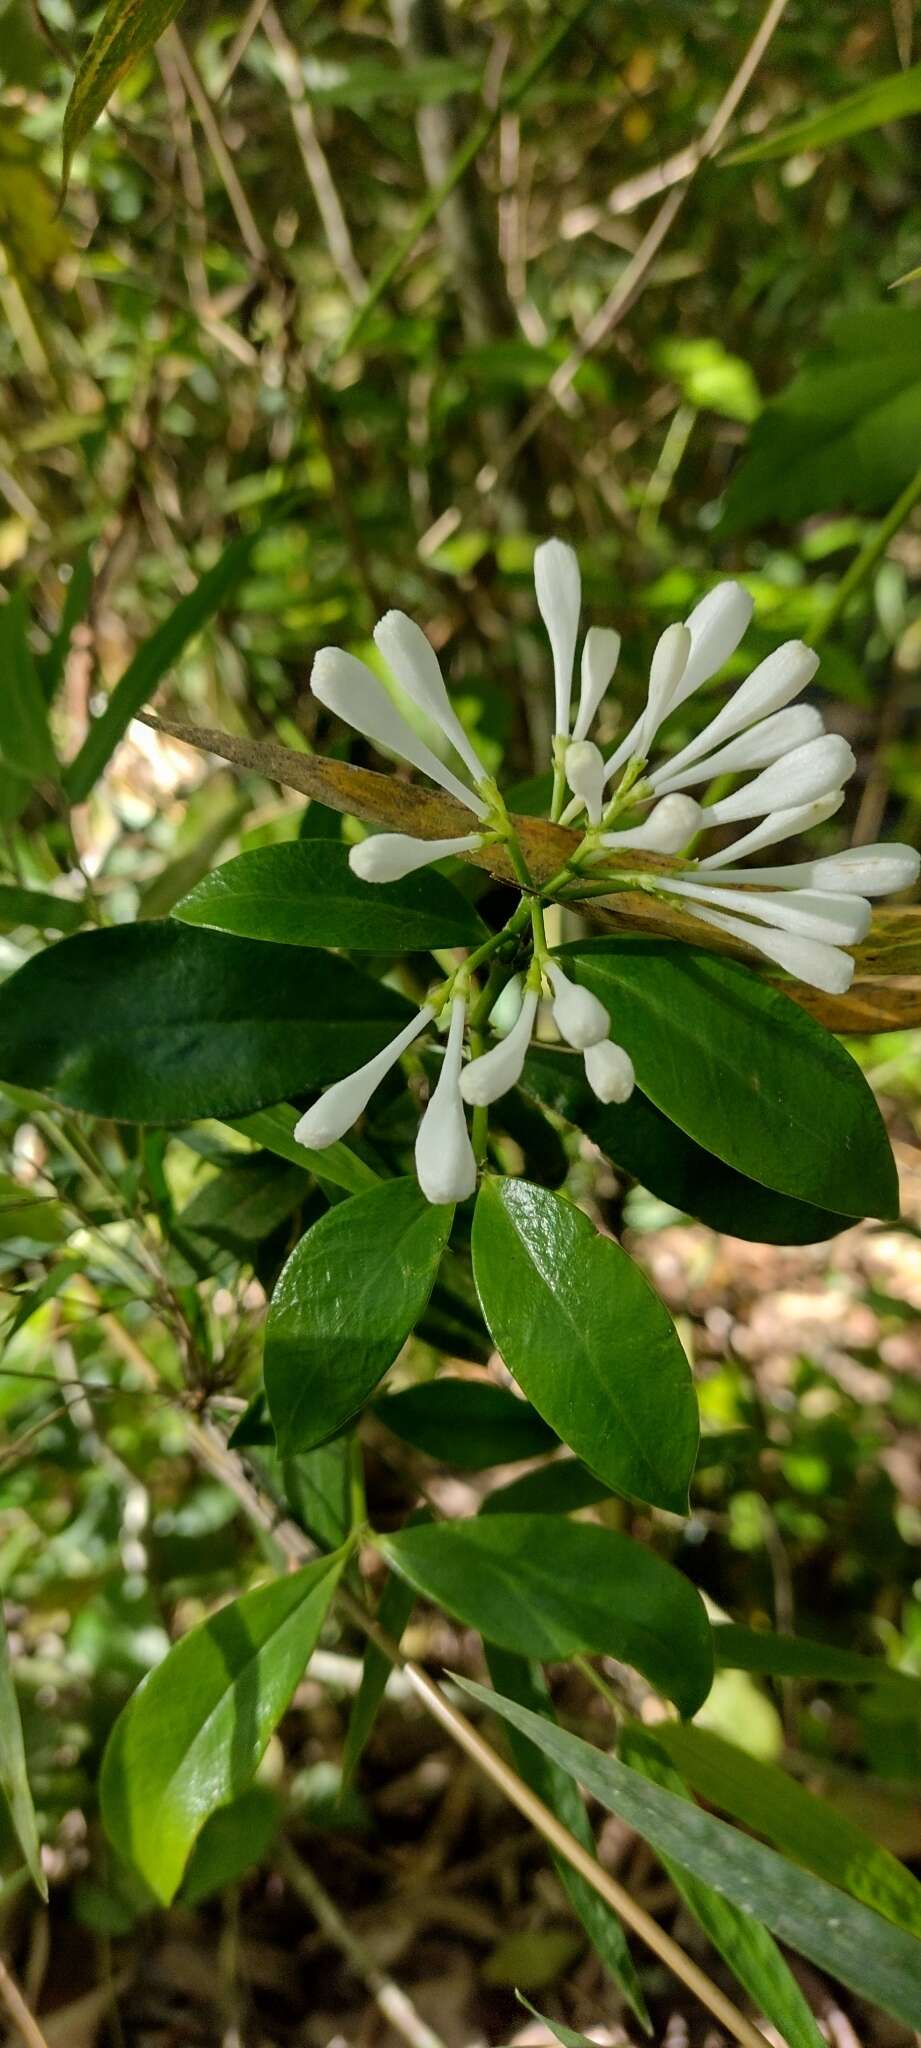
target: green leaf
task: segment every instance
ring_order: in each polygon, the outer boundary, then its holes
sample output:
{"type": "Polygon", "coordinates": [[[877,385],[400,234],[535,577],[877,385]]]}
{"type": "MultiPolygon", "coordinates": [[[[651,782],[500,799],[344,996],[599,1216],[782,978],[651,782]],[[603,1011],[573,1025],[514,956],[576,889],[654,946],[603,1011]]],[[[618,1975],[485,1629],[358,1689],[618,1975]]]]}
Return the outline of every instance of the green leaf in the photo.
{"type": "Polygon", "coordinates": [[[2,1610],[0,1605],[0,1790],[8,1805],[14,1829],[28,1869],[43,1899],[48,1898],[48,1888],[41,1861],[41,1853],[34,1808],[29,1784],[19,1707],[13,1679],[11,1655],[2,1610]]]}
{"type": "Polygon", "coordinates": [[[462,1470],[479,1470],[489,1466],[539,1456],[556,1446],[557,1439],[533,1408],[506,1389],[481,1380],[445,1377],[415,1386],[377,1401],[373,1407],[378,1418],[401,1439],[434,1458],[462,1470]]]}
{"type": "Polygon", "coordinates": [[[182,1886],[183,1903],[192,1907],[208,1897],[227,1890],[267,1858],[278,1831],[283,1811],[277,1794],[267,1786],[257,1782],[248,1787],[234,1800],[218,1809],[206,1822],[193,1848],[182,1886]]]}
{"type": "Polygon", "coordinates": [[[878,1660],[809,1639],[750,1629],[736,1624],[718,1624],[714,1630],[714,1650],[718,1666],[767,1674],[778,1677],[803,1677],[849,1685],[872,1685],[901,1691],[921,1703],[921,1679],[898,1670],[878,1660]]]}
{"type": "Polygon", "coordinates": [[[7,602],[0,605],[0,758],[15,776],[23,776],[31,781],[53,779],[58,769],[49,728],[44,694],[27,637],[28,615],[22,590],[17,590],[7,602]]]}
{"type": "Polygon", "coordinates": [[[733,150],[720,161],[727,165],[747,164],[830,147],[851,136],[921,111],[921,64],[877,80],[811,114],[799,117],[767,135],[733,150]]]}
{"type": "Polygon", "coordinates": [[[380,954],[420,951],[435,947],[476,946],[488,935],[474,907],[444,876],[430,869],[383,886],[360,880],[349,868],[347,847],[332,840],[293,840],[244,853],[215,870],[178,904],[174,914],[187,923],[208,926],[248,938],[308,947],[333,947],[380,954]]]}
{"type": "Polygon", "coordinates": [[[657,1108],[697,1143],[746,1176],[799,1201],[851,1216],[895,1217],[898,1213],[898,1181],[891,1148],[874,1096],[859,1069],[840,1043],[786,996],[738,964],[707,952],[656,940],[601,940],[562,949],[569,970],[604,1002],[611,1015],[613,1033],[633,1057],[639,1086],[657,1108]]]}
{"type": "Polygon", "coordinates": [[[72,1107],[127,1121],[166,1124],[200,1118],[242,1116],[289,1094],[337,1079],[372,1056],[402,1027],[411,1011],[405,1000],[330,954],[318,975],[315,961],[299,949],[266,947],[168,921],[78,934],[34,956],[0,987],[0,1081],[49,1094],[72,1107]]]}
{"type": "Polygon", "coordinates": [[[229,1126],[280,1157],[314,1172],[316,1176],[351,1193],[358,1193],[379,1183],[381,1177],[344,1142],[339,1141],[319,1151],[299,1145],[293,1135],[299,1116],[299,1112],[286,1102],[242,1118],[229,1120],[229,1126]]]}
{"type": "Polygon", "coordinates": [[[226,1605],[181,1639],[141,1685],[116,1723],[103,1758],[100,1787],[103,1822],[115,1849],[139,1870],[161,1903],[169,1904],[177,1889],[193,1846],[207,1818],[247,1788],[274,1729],[285,1710],[315,1646],[346,1556],[344,1552],[320,1559],[226,1605]]]}
{"type": "Polygon", "coordinates": [[[298,1167],[283,1165],[266,1153],[243,1156],[220,1170],[199,1188],[177,1219],[182,1230],[198,1234],[210,1242],[245,1255],[251,1247],[257,1246],[291,1215],[307,1195],[311,1185],[310,1174],[298,1167]]]}
{"type": "Polygon", "coordinates": [[[44,931],[57,931],[65,934],[75,932],[85,922],[85,912],[82,904],[44,891],[0,883],[0,930],[9,931],[25,926],[44,931]]]}
{"type": "Polygon", "coordinates": [[[556,1661],[584,1651],[610,1655],[635,1666],[685,1714],[693,1714],[705,1699],[712,1680],[711,1633],[700,1597],[689,1581],[659,1557],[622,1534],[593,1525],[534,1515],[493,1515],[485,1518],[413,1528],[373,1539],[397,1570],[420,1592],[499,1647],[531,1659],[556,1661]]]}
{"type": "Polygon", "coordinates": [[[630,1768],[507,1699],[470,1680],[461,1677],[457,1681],[469,1695],[519,1729],[598,1800],[640,1834],[658,1854],[672,1858],[718,1892],[758,1918],[781,1940],[912,2028],[921,2025],[921,1943],[836,1888],[789,1863],[776,1852],[644,1778],[630,1768]]]}
{"type": "Polygon", "coordinates": [[[485,1179],[477,1201],[472,1240],[474,1275],[486,1322],[503,1359],[537,1409],[556,1432],[613,1490],[680,1514],[686,1511],[699,1434],[696,1400],[689,1365],[670,1317],[645,1277],[613,1240],[602,1237],[570,1200],[521,1180],[485,1179]]]}
{"type": "Polygon", "coordinates": [[[516,1989],[516,1997],[523,2008],[530,2012],[553,2036],[565,2048],[594,2048],[594,2045],[588,2038],[556,2020],[551,2019],[536,2008],[520,1989],[516,1989]]]}
{"type": "MultiPolygon", "coordinates": [[[[140,647],[113,690],[104,709],[92,723],[82,746],[64,774],[64,787],[72,804],[85,801],[134,716],[140,711],[183,650],[213,616],[245,573],[259,535],[255,533],[234,539],[191,591],[180,599],[167,619],[140,647]]],[[[179,8],[170,0],[111,0],[73,88],[76,95],[83,71],[112,18],[125,13],[134,21],[160,13],[165,15],[164,25],[179,8]]],[[[85,126],[91,125],[117,79],[112,78],[85,126]]]]}
{"type": "Polygon", "coordinates": [[[74,151],[92,127],[125,74],[152,47],[178,13],[182,0],[108,0],[103,16],[77,70],[64,115],[62,184],[66,192],[74,151]]]}
{"type": "Polygon", "coordinates": [[[774,1765],[759,1760],[706,1729],[665,1723],[655,1733],[684,1777],[708,1804],[718,1807],[820,1877],[839,1886],[894,1923],[921,1938],[921,1884],[888,1850],[877,1845],[853,1822],[774,1765]]]}
{"type": "Polygon", "coordinates": [[[916,471],[921,453],[921,312],[896,305],[837,316],[827,327],[825,343],[762,414],[752,430],[747,453],[731,478],[719,531],[726,536],[778,518],[787,529],[798,518],[848,507],[865,512],[887,510],[916,471]]]}
{"type": "MultiPolygon", "coordinates": [[[[801,1991],[767,1929],[747,1911],[686,1870],[680,1862],[659,1852],[677,1891],[757,2007],[769,2019],[788,2048],[823,2048],[824,2038],[801,1991]]],[[[620,1743],[621,1758],[641,1775],[687,1800],[691,1800],[680,1776],[656,1741],[639,1727],[628,1727],[620,1743]]]]}
{"type": "Polygon", "coordinates": [[[557,1458],[488,1493],[481,1502],[479,1513],[484,1514],[538,1513],[560,1515],[570,1514],[610,1496],[610,1489],[577,1458],[557,1458]]]}
{"type": "Polygon", "coordinates": [[[803,1244],[826,1240],[850,1226],[852,1218],[793,1200],[746,1177],[697,1144],[664,1115],[637,1087],[624,1105],[602,1105],[587,1083],[581,1057],[559,1048],[534,1047],[526,1062],[521,1085],[543,1104],[582,1130],[610,1159],[664,1201],[715,1229],[756,1243],[803,1244]]]}
{"type": "MultiPolygon", "coordinates": [[[[595,1951],[619,1985],[646,2033],[651,2032],[651,2023],[624,1930],[619,1920],[586,1879],[556,1852],[551,1852],[557,1875],[595,1951]]],[[[517,1772],[585,1849],[595,1855],[595,1842],[582,1797],[570,1776],[542,1754],[514,1728],[508,1728],[509,1745],[517,1772]]],[[[540,1667],[487,1643],[486,1658],[492,1682],[506,1695],[555,1723],[553,1706],[540,1667]]]]}
{"type": "Polygon", "coordinates": [[[454,1208],[428,1204],[413,1177],[389,1182],[336,1205],[306,1233],[281,1273],[270,1307],[265,1338],[265,1388],[279,1447],[284,1452],[308,1449],[332,1434],[357,1412],[399,1352],[426,1306],[450,1230],[454,1208]]]}

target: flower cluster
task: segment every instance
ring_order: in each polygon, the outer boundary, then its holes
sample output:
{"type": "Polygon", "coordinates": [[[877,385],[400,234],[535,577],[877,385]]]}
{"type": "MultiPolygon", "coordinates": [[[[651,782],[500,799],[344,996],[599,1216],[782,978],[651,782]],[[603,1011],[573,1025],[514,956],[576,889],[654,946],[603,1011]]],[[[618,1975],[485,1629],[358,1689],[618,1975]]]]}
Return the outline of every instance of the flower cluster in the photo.
{"type": "MultiPolygon", "coordinates": [[[[735,655],[751,619],[752,599],[735,581],[718,584],[682,622],[668,626],[654,650],[643,711],[606,759],[589,735],[617,667],[621,643],[615,630],[591,626],[583,639],[575,715],[572,700],[581,604],[581,576],[573,549],[553,539],[535,552],[535,588],[552,655],[555,715],[553,820],[580,821],[581,837],[561,875],[534,892],[505,928],[444,982],[391,1044],[355,1073],[330,1088],[297,1124],[297,1138],[319,1149],[339,1139],[361,1114],[382,1078],[420,1034],[444,1013],[450,1021],[440,1074],[419,1128],[415,1163],[422,1190],[435,1203],[462,1200],[476,1187],[477,1157],[466,1123],[465,1103],[481,1111],[517,1084],[545,994],[560,1038],[582,1054],[588,1083],[603,1103],[623,1103],[635,1085],[630,1055],[610,1038],[609,1014],[594,995],[570,981],[546,950],[540,899],[564,890],[577,901],[578,884],[632,886],[679,902],[695,918],[746,943],[792,976],[831,994],[847,991],[855,968],[848,949],[866,936],[871,898],[904,888],[918,877],[921,859],[910,846],[886,845],[853,848],[829,857],[749,870],[741,862],[826,820],[837,811],[856,761],[845,739],[825,732],[819,710],[798,701],[815,674],[819,658],[800,641],[789,641],[760,662],[696,736],[677,753],[653,762],[655,744],[664,722],[735,655]],[[531,917],[533,950],[516,1019],[504,1037],[463,1063],[467,1032],[478,1041],[482,1019],[471,1010],[474,971],[531,917]],[[705,834],[740,824],[748,829],[709,852],[705,834]],[[631,863],[634,854],[668,856],[657,863],[631,863]]],[[[350,866],[366,882],[392,882],[429,863],[505,840],[525,884],[529,879],[500,793],[452,708],[436,654],[423,631],[401,612],[390,611],[374,630],[377,651],[412,703],[434,723],[462,763],[465,779],[452,772],[414,731],[367,666],[344,650],[324,647],[315,660],[310,686],[318,701],[378,747],[419,769],[466,808],[474,822],[469,833],[432,841],[395,833],[370,836],[350,851],[350,866]]]]}

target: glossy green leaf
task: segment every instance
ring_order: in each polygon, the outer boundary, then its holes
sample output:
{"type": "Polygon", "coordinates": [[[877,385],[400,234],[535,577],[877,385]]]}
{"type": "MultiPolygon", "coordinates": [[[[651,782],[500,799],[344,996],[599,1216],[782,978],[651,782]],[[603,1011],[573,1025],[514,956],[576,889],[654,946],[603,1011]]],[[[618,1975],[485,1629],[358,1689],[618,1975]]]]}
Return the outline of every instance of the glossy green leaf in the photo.
{"type": "Polygon", "coordinates": [[[733,150],[721,160],[725,164],[744,164],[826,149],[851,136],[921,111],[921,63],[874,81],[811,114],[799,117],[766,135],[733,150]]]}
{"type": "Polygon", "coordinates": [[[481,1380],[444,1377],[384,1397],[375,1404],[375,1413],[399,1438],[432,1457],[463,1470],[479,1470],[489,1466],[539,1456],[554,1447],[557,1439],[533,1408],[506,1389],[481,1380]]]}
{"type": "Polygon", "coordinates": [[[10,1651],[2,1610],[0,1605],[0,1790],[7,1803],[15,1832],[27,1867],[42,1897],[47,1900],[48,1889],[41,1861],[41,1851],[27,1769],[19,1707],[13,1677],[10,1651]]]}
{"type": "Polygon", "coordinates": [[[314,1649],[345,1559],[342,1553],[316,1561],[226,1605],[182,1638],[142,1684],[116,1723],[103,1760],[100,1787],[103,1822],[116,1850],[138,1869],[160,1901],[167,1904],[175,1894],[193,1846],[207,1818],[246,1789],[314,1649]]]}
{"type": "Polygon", "coordinates": [[[293,1165],[285,1165],[265,1153],[254,1153],[228,1164],[199,1188],[177,1218],[182,1230],[195,1233],[212,1243],[245,1254],[250,1247],[258,1245],[286,1220],[305,1198],[312,1184],[309,1173],[293,1165]]]}
{"type": "Polygon", "coordinates": [[[332,955],[318,963],[298,948],[275,948],[166,922],[81,933],[34,956],[0,987],[0,1081],[39,1091],[97,1115],[161,1124],[205,1117],[240,1117],[297,1090],[328,1084],[372,1056],[403,1026],[411,1010],[402,998],[332,955]]]}
{"type": "MultiPolygon", "coordinates": [[[[558,1853],[551,1852],[557,1875],[593,1947],[625,1995],[644,2031],[651,2032],[650,2019],[622,1924],[586,1879],[558,1853]]],[[[570,1775],[559,1768],[511,1725],[507,1732],[515,1769],[584,1848],[594,1855],[596,1847],[582,1797],[570,1775]]],[[[555,1717],[549,1692],[539,1666],[487,1643],[486,1654],[491,1680],[502,1693],[555,1723],[555,1717]]]]}
{"type": "Polygon", "coordinates": [[[281,1273],[270,1308],[265,1335],[265,1391],[281,1451],[306,1450],[321,1442],[355,1414],[397,1356],[428,1301],[453,1219],[453,1207],[428,1204],[413,1177],[389,1182],[336,1205],[305,1234],[281,1273]]]}
{"type": "Polygon", "coordinates": [[[377,954],[419,951],[435,947],[476,946],[488,934],[472,904],[443,875],[428,869],[384,886],[366,882],[351,873],[346,846],[331,840],[302,839],[245,852],[216,869],[176,906],[175,915],[187,923],[212,927],[247,938],[314,948],[334,947],[377,954]]]}
{"type": "Polygon", "coordinates": [[[619,1533],[593,1525],[535,1515],[499,1515],[403,1530],[374,1540],[397,1570],[420,1592],[499,1647],[541,1661],[564,1659],[581,1651],[610,1655],[635,1666],[686,1715],[695,1712],[705,1699],[712,1680],[711,1633],[702,1602],[690,1582],[651,1551],[619,1533]]]}
{"type": "Polygon", "coordinates": [[[637,1087],[624,1105],[602,1105],[588,1085],[580,1056],[560,1048],[534,1047],[526,1062],[521,1084],[539,1101],[578,1127],[617,1165],[671,1206],[699,1219],[713,1229],[751,1241],[794,1245],[824,1241],[850,1226],[851,1217],[820,1209],[779,1194],[740,1173],[703,1148],[660,1111],[637,1087]]]}
{"type": "Polygon", "coordinates": [[[877,1845],[855,1824],[773,1764],[763,1762],[706,1729],[670,1723],[655,1732],[683,1776],[709,1805],[716,1806],[818,1875],[843,1888],[882,1915],[921,1938],[921,1884],[888,1850],[877,1845]]]}
{"type": "Polygon", "coordinates": [[[892,1217],[898,1215],[898,1180],[888,1137],[871,1090],[854,1061],[837,1040],[781,992],[735,962],[685,946],[653,940],[600,940],[562,950],[570,971],[605,1003],[612,1017],[612,1032],[633,1057],[639,1087],[662,1112],[700,1145],[748,1177],[793,1198],[846,1215],[892,1217]]]}
{"type": "Polygon", "coordinates": [[[230,1127],[239,1131],[260,1146],[293,1164],[305,1167],[317,1176],[350,1193],[358,1193],[380,1183],[380,1176],[342,1140],[319,1151],[300,1145],[293,1136],[300,1112],[285,1102],[245,1117],[230,1120],[230,1127]]]}
{"type": "MultiPolygon", "coordinates": [[[[137,651],[100,713],[93,721],[78,754],[64,773],[64,786],[72,804],[85,801],[129,725],[189,643],[210,620],[245,573],[258,536],[254,533],[234,539],[191,591],[180,599],[171,613],[137,651]]],[[[123,14],[136,24],[163,14],[165,24],[177,10],[177,0],[111,0],[75,84],[68,109],[70,115],[85,70],[83,108],[94,107],[80,133],[92,124],[117,80],[106,68],[106,50],[117,37],[118,19],[123,14]],[[95,104],[89,90],[95,78],[103,89],[103,97],[95,104]],[[98,58],[90,65],[102,37],[98,58]]],[[[132,50],[121,70],[133,61],[138,50],[132,50]]]]}
{"type": "Polygon", "coordinates": [[[696,1401],[689,1366],[669,1315],[645,1277],[614,1241],[603,1237],[569,1200],[521,1180],[485,1179],[477,1201],[472,1243],[475,1280],[487,1325],[506,1364],[546,1422],[613,1490],[679,1513],[686,1512],[699,1432],[696,1401]]]}
{"type": "MultiPolygon", "coordinates": [[[[761,2013],[773,2024],[787,2048],[823,2048],[824,2038],[801,1991],[769,1932],[753,1915],[685,1869],[678,1860],[659,1852],[680,1896],[761,2013]]],[[[659,1745],[644,1729],[628,1727],[619,1747],[622,1760],[641,1775],[687,1800],[691,1800],[681,1777],[659,1745]]]]}
{"type": "Polygon", "coordinates": [[[27,637],[28,616],[23,593],[19,590],[0,607],[0,759],[15,776],[23,776],[31,781],[52,779],[56,772],[56,760],[48,723],[46,704],[40,680],[27,637]]]}
{"type": "Polygon", "coordinates": [[[658,1853],[674,1859],[715,1890],[761,1920],[782,1941],[912,2028],[921,2025],[921,1942],[818,1877],[801,1870],[773,1850],[641,1776],[627,1766],[531,1712],[472,1681],[458,1679],[465,1692],[524,1733],[606,1807],[632,1826],[658,1853]]]}
{"type": "Polygon", "coordinates": [[[276,1793],[266,1785],[255,1782],[228,1804],[219,1808],[206,1822],[194,1845],[182,1885],[182,1903],[192,1906],[235,1885],[267,1857],[278,1832],[282,1816],[281,1803],[276,1793]]]}
{"type": "Polygon", "coordinates": [[[733,474],[725,500],[720,532],[729,535],[778,518],[787,526],[798,518],[848,507],[867,512],[887,510],[916,471],[921,447],[921,311],[890,304],[838,315],[828,324],[821,349],[808,357],[795,377],[764,410],[752,431],[747,452],[733,474]]]}
{"type": "Polygon", "coordinates": [[[482,1499],[479,1512],[483,1514],[501,1513],[516,1514],[520,1513],[569,1514],[610,1497],[610,1489],[577,1458],[557,1458],[493,1490],[482,1499]]]}
{"type": "Polygon", "coordinates": [[[85,911],[81,904],[45,891],[0,883],[0,930],[9,931],[25,926],[44,931],[55,931],[66,934],[77,931],[85,919],[85,911]]]}
{"type": "Polygon", "coordinates": [[[831,1644],[725,1623],[714,1627],[714,1650],[718,1667],[740,1669],[780,1677],[802,1677],[849,1685],[868,1685],[899,1690],[921,1703],[921,1679],[893,1668],[883,1661],[840,1649],[831,1644]]]}
{"type": "Polygon", "coordinates": [[[159,38],[179,11],[181,0],[109,0],[76,74],[64,115],[62,181],[66,190],[74,152],[100,115],[122,78],[159,38]]]}

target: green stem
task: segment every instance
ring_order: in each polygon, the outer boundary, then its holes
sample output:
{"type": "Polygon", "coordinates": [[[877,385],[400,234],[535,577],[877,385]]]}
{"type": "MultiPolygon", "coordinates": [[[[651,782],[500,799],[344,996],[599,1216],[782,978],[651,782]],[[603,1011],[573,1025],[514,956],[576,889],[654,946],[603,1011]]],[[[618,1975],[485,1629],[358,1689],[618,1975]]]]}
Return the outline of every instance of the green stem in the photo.
{"type": "Polygon", "coordinates": [[[890,543],[921,498],[921,465],[915,473],[871,538],[864,544],[854,561],[841,579],[817,628],[812,635],[812,645],[818,646],[841,616],[852,597],[868,578],[890,543]]]}
{"type": "Polygon", "coordinates": [[[563,42],[588,12],[595,0],[580,0],[572,13],[555,23],[529,62],[512,77],[491,108],[484,110],[453,157],[440,184],[428,193],[418,208],[409,226],[369,282],[367,296],[355,313],[333,352],[332,360],[337,361],[353,346],[363,332],[369,318],[419,240],[490,138],[503,116],[517,107],[539,75],[550,63],[563,42]]]}

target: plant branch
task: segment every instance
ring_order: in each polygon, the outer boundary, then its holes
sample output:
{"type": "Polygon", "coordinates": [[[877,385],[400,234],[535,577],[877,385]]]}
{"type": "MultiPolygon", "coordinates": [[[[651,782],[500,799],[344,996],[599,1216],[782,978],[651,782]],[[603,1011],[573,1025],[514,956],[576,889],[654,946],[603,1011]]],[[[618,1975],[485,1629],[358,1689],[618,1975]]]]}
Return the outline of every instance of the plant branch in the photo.
{"type": "Polygon", "coordinates": [[[27,2048],[50,2048],[46,2038],[33,2015],[1,1956],[0,1959],[0,1996],[14,2026],[27,2048]]]}
{"type": "Polygon", "coordinates": [[[876,530],[865,543],[837,585],[826,611],[812,637],[813,645],[818,646],[841,617],[851,599],[868,579],[890,543],[921,499],[921,465],[915,473],[876,530]]]}
{"type": "Polygon", "coordinates": [[[275,1861],[290,1886],[369,1991],[383,2017],[411,2048],[445,2048],[445,2044],[420,2016],[408,1996],[380,1966],[360,1938],[348,1925],[333,1900],[313,1872],[286,1842],[282,1842],[276,1852],[275,1861]]]}

